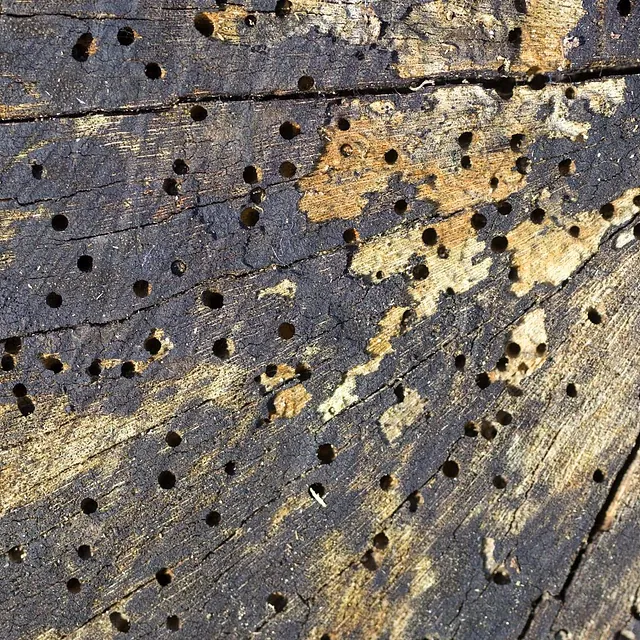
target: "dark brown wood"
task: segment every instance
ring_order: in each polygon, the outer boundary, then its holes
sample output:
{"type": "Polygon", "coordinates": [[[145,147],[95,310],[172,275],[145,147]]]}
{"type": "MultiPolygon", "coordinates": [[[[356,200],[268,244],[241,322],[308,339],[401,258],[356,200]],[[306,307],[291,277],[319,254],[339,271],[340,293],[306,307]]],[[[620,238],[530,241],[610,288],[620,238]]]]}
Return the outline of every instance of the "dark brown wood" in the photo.
{"type": "Polygon", "coordinates": [[[1,118],[0,352],[0,538],[5,555],[0,589],[2,637],[39,640],[115,638],[504,639],[633,637],[638,614],[638,450],[640,206],[637,38],[640,7],[614,2],[405,3],[300,1],[219,7],[141,3],[5,2],[0,17],[5,88],[1,118]],[[150,60],[165,71],[156,81],[143,75],[150,60]]]}

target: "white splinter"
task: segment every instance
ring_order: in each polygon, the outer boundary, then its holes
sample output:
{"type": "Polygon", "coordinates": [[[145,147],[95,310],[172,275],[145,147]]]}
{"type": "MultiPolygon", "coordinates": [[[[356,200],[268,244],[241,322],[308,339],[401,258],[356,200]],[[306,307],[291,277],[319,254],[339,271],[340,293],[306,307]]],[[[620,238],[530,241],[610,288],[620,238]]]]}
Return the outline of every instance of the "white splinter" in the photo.
{"type": "Polygon", "coordinates": [[[313,498],[321,507],[326,508],[327,506],[322,497],[311,487],[309,487],[309,490],[310,494],[313,498]]]}

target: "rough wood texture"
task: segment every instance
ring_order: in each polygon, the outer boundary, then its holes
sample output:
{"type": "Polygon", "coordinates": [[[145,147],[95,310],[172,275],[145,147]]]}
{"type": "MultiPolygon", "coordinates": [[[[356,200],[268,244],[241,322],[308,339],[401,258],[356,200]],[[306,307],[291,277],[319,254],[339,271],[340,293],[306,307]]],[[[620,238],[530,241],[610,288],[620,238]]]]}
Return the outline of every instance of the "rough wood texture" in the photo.
{"type": "Polygon", "coordinates": [[[3,639],[201,638],[353,640],[631,638],[640,618],[639,483],[640,292],[637,287],[640,198],[638,33],[640,10],[636,3],[563,0],[388,2],[298,0],[221,6],[115,2],[3,0],[0,13],[2,48],[0,278],[0,370],[0,536],[5,554],[0,592],[3,639]]]}

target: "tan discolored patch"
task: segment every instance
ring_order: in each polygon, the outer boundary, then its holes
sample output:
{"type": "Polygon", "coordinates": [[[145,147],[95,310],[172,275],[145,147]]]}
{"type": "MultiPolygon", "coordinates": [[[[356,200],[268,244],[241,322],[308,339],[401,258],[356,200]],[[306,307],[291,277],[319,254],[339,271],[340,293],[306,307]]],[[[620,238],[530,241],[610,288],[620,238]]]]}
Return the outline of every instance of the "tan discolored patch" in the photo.
{"type": "Polygon", "coordinates": [[[511,65],[511,71],[519,71],[527,73],[558,70],[569,67],[568,54],[572,47],[570,36],[572,31],[585,14],[583,0],[527,0],[527,12],[524,16],[521,26],[521,38],[520,53],[516,60],[511,65]]]}
{"type": "Polygon", "coordinates": [[[266,391],[270,391],[295,378],[296,376],[296,370],[292,367],[284,363],[276,364],[274,375],[269,375],[265,372],[258,377],[258,382],[266,391]]]}
{"type": "Polygon", "coordinates": [[[547,345],[548,339],[545,324],[545,311],[541,308],[537,308],[525,315],[509,334],[509,338],[505,346],[505,353],[506,363],[502,367],[494,369],[489,375],[492,380],[502,380],[511,386],[518,387],[522,380],[532,374],[542,366],[548,357],[548,350],[547,345]]]}
{"type": "Polygon", "coordinates": [[[325,423],[340,413],[346,408],[358,401],[358,397],[355,393],[357,378],[377,371],[384,357],[393,351],[391,339],[398,336],[401,330],[403,317],[408,308],[404,307],[392,307],[385,314],[378,325],[378,333],[372,337],[367,346],[367,354],[371,357],[368,361],[351,369],[344,375],[341,383],[334,391],[331,396],[318,407],[318,411],[325,423]]]}
{"type": "Polygon", "coordinates": [[[415,310],[419,318],[434,314],[441,295],[451,288],[456,294],[467,291],[487,277],[492,259],[475,260],[486,248],[485,243],[478,240],[471,224],[471,214],[463,214],[432,225],[409,228],[402,227],[387,235],[362,244],[352,261],[351,268],[352,273],[378,281],[401,273],[407,277],[407,288],[415,303],[415,310]],[[429,273],[423,278],[415,272],[415,266],[425,265],[429,273]],[[436,237],[434,244],[425,244],[424,234],[429,231],[436,237]]]}
{"type": "Polygon", "coordinates": [[[423,413],[427,402],[422,398],[416,390],[404,387],[404,400],[390,407],[380,416],[379,421],[380,426],[388,442],[393,443],[401,436],[405,428],[415,423],[423,413]]]}
{"type": "MultiPolygon", "coordinates": [[[[104,412],[101,401],[89,406],[81,413],[69,413],[67,396],[34,396],[36,411],[26,418],[21,418],[13,405],[1,405],[0,422],[8,442],[15,437],[20,438],[20,445],[6,448],[1,457],[0,480],[6,488],[0,496],[0,513],[54,494],[58,488],[69,482],[75,477],[92,469],[106,475],[116,468],[124,451],[105,457],[98,454],[161,424],[170,417],[206,400],[224,409],[233,410],[245,405],[244,384],[247,372],[229,363],[218,365],[203,363],[195,366],[178,378],[162,381],[140,381],[138,385],[143,399],[138,409],[125,416],[104,412]]],[[[252,410],[244,410],[236,424],[237,428],[229,444],[244,437],[245,429],[253,420],[252,410]]]]}
{"type": "Polygon", "coordinates": [[[50,216],[49,212],[42,207],[38,207],[37,209],[30,211],[7,209],[0,211],[0,242],[8,242],[14,238],[18,230],[18,223],[25,220],[34,219],[42,219],[50,216]]]}
{"type": "Polygon", "coordinates": [[[610,117],[614,115],[618,107],[624,102],[626,93],[627,83],[625,78],[612,78],[598,82],[597,84],[585,83],[580,85],[577,94],[577,98],[587,100],[591,110],[606,117],[610,117]]]}
{"type": "Polygon", "coordinates": [[[302,384],[297,384],[289,388],[281,391],[273,398],[273,408],[270,414],[270,418],[274,420],[282,418],[292,418],[300,414],[311,398],[311,395],[302,384]]]}
{"type": "MultiPolygon", "coordinates": [[[[440,215],[445,216],[486,203],[496,203],[522,190],[527,184],[527,175],[516,170],[516,159],[533,143],[542,138],[566,138],[577,141],[587,139],[591,126],[589,122],[576,121],[571,118],[563,86],[549,85],[537,92],[527,87],[515,87],[512,99],[504,102],[496,93],[477,86],[454,86],[435,89],[428,96],[433,107],[420,110],[399,110],[392,101],[365,102],[357,99],[345,105],[351,127],[343,131],[336,122],[319,131],[325,147],[313,171],[297,181],[301,196],[299,207],[312,223],[321,223],[336,219],[353,219],[364,213],[372,196],[387,190],[393,177],[415,187],[417,199],[433,203],[440,215]],[[512,149],[508,141],[512,134],[522,134],[525,140],[521,149],[512,149]],[[473,136],[467,148],[461,149],[458,139],[462,132],[469,132],[473,136]]],[[[620,103],[620,93],[624,94],[624,85],[605,81],[591,83],[582,97],[608,116],[613,114],[620,103]]]]}
{"type": "Polygon", "coordinates": [[[467,0],[450,0],[446,2],[415,3],[401,21],[397,22],[389,39],[391,48],[397,52],[398,60],[393,66],[401,78],[420,78],[439,75],[446,72],[458,72],[481,68],[496,71],[503,69],[524,73],[546,72],[569,67],[568,55],[575,45],[571,33],[585,13],[582,0],[528,0],[526,14],[514,13],[511,3],[496,3],[497,7],[489,7],[487,3],[467,0]],[[516,37],[519,43],[511,42],[516,37]],[[515,29],[520,30],[516,36],[515,29]]]}
{"type": "Polygon", "coordinates": [[[258,292],[258,300],[268,296],[281,296],[281,297],[293,299],[295,296],[297,288],[297,284],[291,280],[285,279],[276,285],[263,289],[258,292]]]}
{"type": "Polygon", "coordinates": [[[613,202],[614,210],[609,220],[605,219],[598,210],[585,211],[572,218],[562,214],[558,209],[548,210],[542,224],[536,224],[530,220],[520,223],[507,235],[509,246],[513,248],[512,263],[518,269],[518,280],[512,283],[512,290],[519,296],[525,295],[538,283],[560,284],[572,274],[582,264],[598,250],[600,241],[608,229],[628,222],[640,211],[640,207],[634,203],[634,198],[640,195],[640,188],[634,188],[627,191],[613,202]],[[576,237],[571,232],[574,228],[580,231],[576,237]]]}
{"type": "Polygon", "coordinates": [[[247,27],[245,21],[249,15],[256,20],[256,28],[265,33],[264,42],[272,46],[296,36],[303,36],[312,31],[324,35],[329,35],[354,45],[362,45],[374,43],[379,37],[381,24],[373,9],[366,0],[357,0],[346,3],[326,2],[322,0],[295,0],[292,19],[283,22],[275,13],[257,12],[235,4],[226,4],[223,10],[207,11],[199,14],[201,22],[208,21],[208,27],[213,29],[210,37],[235,45],[243,45],[251,42],[252,29],[247,27]]]}
{"type": "Polygon", "coordinates": [[[466,0],[451,0],[444,2],[415,3],[402,20],[395,24],[390,41],[391,46],[397,53],[398,61],[393,65],[400,78],[419,78],[482,67],[496,70],[505,62],[505,58],[498,55],[500,51],[505,51],[508,31],[506,22],[492,12],[485,11],[466,0]]]}
{"type": "Polygon", "coordinates": [[[379,281],[396,274],[404,274],[408,277],[407,288],[414,301],[413,307],[393,307],[386,312],[379,325],[379,332],[370,340],[367,351],[372,357],[366,362],[351,369],[344,375],[343,380],[330,397],[319,406],[318,410],[325,422],[359,400],[355,392],[357,378],[377,371],[384,357],[393,351],[391,340],[401,334],[407,327],[407,314],[413,310],[419,319],[435,313],[441,295],[451,289],[457,293],[468,291],[488,276],[491,259],[474,260],[485,248],[485,243],[478,241],[470,222],[471,214],[465,214],[448,219],[428,227],[399,228],[388,235],[363,243],[353,258],[351,265],[351,273],[379,281]],[[438,240],[434,245],[426,244],[422,237],[426,229],[432,230],[438,240]],[[428,268],[428,275],[420,280],[415,277],[415,267],[420,265],[428,268]]]}
{"type": "MultiPolygon", "coordinates": [[[[317,623],[331,629],[341,637],[363,640],[382,637],[398,640],[410,637],[412,630],[412,618],[416,610],[415,602],[437,583],[438,577],[428,553],[428,545],[415,546],[420,536],[414,527],[404,526],[387,531],[390,543],[386,551],[373,553],[376,563],[366,562],[369,568],[361,562],[351,570],[328,582],[321,594],[327,605],[317,623]],[[401,582],[405,586],[400,593],[393,587],[401,582]]],[[[348,566],[348,562],[337,566],[348,566]]]]}

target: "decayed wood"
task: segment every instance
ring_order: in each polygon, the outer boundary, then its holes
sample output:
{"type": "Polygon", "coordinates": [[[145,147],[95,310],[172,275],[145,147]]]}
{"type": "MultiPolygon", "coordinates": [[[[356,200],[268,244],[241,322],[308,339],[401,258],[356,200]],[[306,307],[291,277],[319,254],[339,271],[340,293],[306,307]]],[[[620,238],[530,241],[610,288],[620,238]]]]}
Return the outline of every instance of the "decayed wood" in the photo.
{"type": "Polygon", "coordinates": [[[363,638],[603,638],[633,631],[637,612],[637,410],[640,369],[638,298],[640,183],[638,167],[637,46],[630,34],[639,12],[604,3],[432,3],[299,2],[279,17],[272,6],[166,7],[150,2],[97,8],[84,2],[40,3],[4,1],[0,29],[24,29],[15,46],[53,52],[49,75],[10,51],[5,68],[33,90],[31,99],[9,97],[0,127],[2,220],[0,233],[1,365],[0,538],[6,553],[0,590],[0,618],[5,638],[363,638]],[[584,69],[591,77],[600,63],[609,69],[602,79],[522,83],[538,73],[584,69]],[[59,44],[91,30],[96,48],[81,63],[59,44]],[[308,73],[320,88],[347,90],[340,96],[301,95],[295,83],[308,73]],[[156,82],[139,76],[149,45],[167,74],[156,82]],[[521,48],[500,60],[505,33],[520,24],[521,48]],[[232,30],[255,10],[251,47],[232,30]],[[424,77],[440,78],[444,86],[387,92],[424,77]],[[208,39],[192,24],[199,10],[216,22],[208,39]],[[125,25],[141,36],[130,46],[117,44],[117,30],[125,25]],[[496,72],[521,83],[506,87],[478,80],[496,72]],[[224,51],[227,74],[204,59],[224,51]],[[194,116],[192,103],[169,105],[198,95],[207,96],[194,116]],[[372,42],[359,42],[378,21],[385,26],[372,42]],[[451,73],[473,73],[471,84],[451,83],[451,73]],[[364,45],[368,52],[354,73],[351,59],[364,45]],[[107,93],[100,64],[118,81],[107,93]],[[125,65],[114,53],[140,57],[125,65]],[[74,116],[12,121],[62,113],[74,116]]]}
{"type": "Polygon", "coordinates": [[[635,11],[626,12],[615,3],[574,0],[457,0],[425,2],[406,0],[302,0],[277,2],[256,0],[245,5],[230,3],[184,5],[173,3],[115,1],[102,6],[82,0],[64,3],[35,0],[4,0],[0,17],[0,41],[10,43],[0,54],[3,73],[0,119],[25,118],[44,115],[150,108],[214,96],[244,97],[310,91],[351,91],[355,89],[408,87],[428,78],[514,78],[523,81],[538,74],[589,71],[602,67],[630,67],[640,64],[637,42],[640,19],[635,11]]]}

